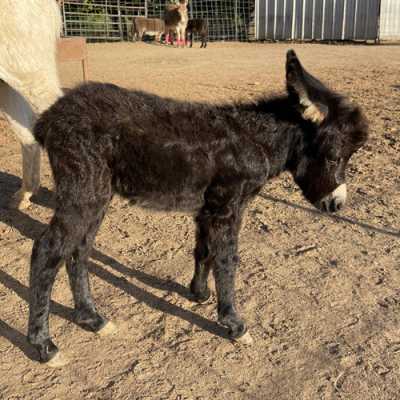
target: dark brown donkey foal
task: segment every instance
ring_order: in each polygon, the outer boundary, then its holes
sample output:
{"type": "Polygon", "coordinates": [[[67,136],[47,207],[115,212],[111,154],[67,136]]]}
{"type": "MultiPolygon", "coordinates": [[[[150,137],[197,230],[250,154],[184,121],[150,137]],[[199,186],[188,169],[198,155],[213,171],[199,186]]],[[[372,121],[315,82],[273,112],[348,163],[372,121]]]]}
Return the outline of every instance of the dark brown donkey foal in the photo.
{"type": "Polygon", "coordinates": [[[206,48],[207,46],[208,34],[209,31],[208,26],[208,22],[206,19],[202,19],[198,18],[200,19],[190,19],[188,22],[187,28],[186,29],[186,33],[188,37],[188,43],[190,40],[190,47],[192,47],[193,43],[193,34],[197,32],[200,36],[201,40],[201,44],[200,48],[206,48]]]}
{"type": "Polygon", "coordinates": [[[136,91],[129,91],[110,84],[90,83],[76,88],[61,98],[43,114],[37,123],[34,132],[36,139],[47,149],[56,186],[56,208],[50,224],[33,246],[30,277],[30,311],[28,340],[38,350],[41,361],[60,366],[64,362],[50,336],[48,323],[50,295],[61,261],[65,261],[74,298],[76,323],[95,332],[106,332],[114,326],[98,313],[90,293],[87,262],[96,234],[114,194],[118,194],[144,207],[166,210],[180,210],[194,213],[197,227],[196,245],[194,250],[195,272],[189,288],[196,302],[204,302],[211,296],[206,281],[211,269],[215,279],[219,322],[226,327],[230,338],[251,342],[245,323],[238,315],[235,304],[235,275],[238,264],[238,237],[245,208],[268,180],[286,170],[290,171],[306,198],[319,209],[334,213],[344,205],[346,196],[345,167],[351,156],[367,140],[367,125],[360,109],[327,88],[303,69],[294,51],[288,51],[286,65],[287,95],[273,98],[262,97],[255,101],[237,105],[223,104],[218,106],[198,103],[182,102],[136,91]]]}

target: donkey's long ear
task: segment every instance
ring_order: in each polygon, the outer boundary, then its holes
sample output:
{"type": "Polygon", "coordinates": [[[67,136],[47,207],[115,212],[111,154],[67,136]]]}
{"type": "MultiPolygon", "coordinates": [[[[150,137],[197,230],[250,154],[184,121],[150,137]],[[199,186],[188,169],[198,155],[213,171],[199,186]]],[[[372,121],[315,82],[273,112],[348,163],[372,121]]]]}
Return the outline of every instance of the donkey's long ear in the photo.
{"type": "Polygon", "coordinates": [[[302,66],[294,50],[289,50],[287,53],[286,68],[286,76],[287,88],[289,95],[295,98],[300,108],[303,119],[309,120],[317,124],[321,124],[326,118],[328,114],[328,108],[327,104],[324,100],[324,94],[327,94],[329,91],[323,84],[307,72],[302,66]]]}

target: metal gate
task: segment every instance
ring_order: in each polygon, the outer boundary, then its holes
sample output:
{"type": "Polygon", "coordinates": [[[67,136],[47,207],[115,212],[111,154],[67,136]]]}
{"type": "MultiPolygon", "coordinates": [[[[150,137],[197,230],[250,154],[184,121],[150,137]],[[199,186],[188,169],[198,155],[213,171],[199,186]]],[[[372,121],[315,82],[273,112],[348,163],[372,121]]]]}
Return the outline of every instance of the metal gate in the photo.
{"type": "Polygon", "coordinates": [[[147,16],[147,0],[95,0],[91,1],[79,0],[63,0],[61,7],[61,11],[63,19],[63,32],[64,36],[83,36],[87,38],[91,41],[108,40],[122,40],[127,38],[132,17],[135,16],[147,16]]]}
{"type": "Polygon", "coordinates": [[[204,18],[208,20],[209,24],[209,40],[236,40],[245,41],[254,39],[254,22],[255,0],[191,0],[189,3],[189,13],[191,18],[204,18]]]}
{"type": "Polygon", "coordinates": [[[256,39],[261,40],[372,40],[378,39],[378,32],[380,4],[380,0],[256,0],[256,39]]]}
{"type": "MultiPolygon", "coordinates": [[[[63,36],[85,36],[89,41],[120,40],[129,40],[132,21],[133,16],[163,17],[167,0],[64,0],[61,4],[61,9],[63,20],[63,36]]],[[[255,0],[190,0],[188,8],[190,18],[204,18],[208,20],[209,26],[209,40],[245,40],[254,39],[254,20],[255,0]]]]}

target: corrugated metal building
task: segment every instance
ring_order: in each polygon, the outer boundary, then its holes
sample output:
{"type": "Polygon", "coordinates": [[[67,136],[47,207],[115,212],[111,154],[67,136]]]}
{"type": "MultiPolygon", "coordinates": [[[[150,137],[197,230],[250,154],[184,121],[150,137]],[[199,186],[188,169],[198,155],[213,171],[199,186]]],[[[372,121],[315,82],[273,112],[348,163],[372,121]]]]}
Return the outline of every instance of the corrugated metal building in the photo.
{"type": "Polygon", "coordinates": [[[263,40],[374,40],[378,39],[379,16],[381,0],[256,0],[256,40],[263,40]]]}
{"type": "Polygon", "coordinates": [[[383,40],[400,40],[400,0],[381,0],[380,26],[379,33],[379,38],[383,40]]]}

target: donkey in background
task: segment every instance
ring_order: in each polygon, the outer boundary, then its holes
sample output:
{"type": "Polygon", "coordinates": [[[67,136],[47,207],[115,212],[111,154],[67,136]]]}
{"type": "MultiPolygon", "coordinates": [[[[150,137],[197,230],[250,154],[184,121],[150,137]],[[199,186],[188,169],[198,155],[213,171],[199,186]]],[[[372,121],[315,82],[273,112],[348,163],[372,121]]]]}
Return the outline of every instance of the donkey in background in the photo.
{"type": "Polygon", "coordinates": [[[51,339],[48,326],[50,295],[61,260],[65,260],[75,304],[75,317],[78,324],[100,334],[113,330],[114,326],[97,311],[90,292],[87,262],[94,240],[114,193],[132,200],[141,206],[164,210],[179,210],[194,213],[196,223],[195,268],[190,290],[195,301],[203,303],[211,296],[207,281],[211,269],[215,279],[219,323],[227,327],[230,338],[251,344],[251,337],[244,322],[237,312],[235,301],[235,274],[239,263],[238,240],[243,215],[248,204],[260,191],[267,181],[286,170],[290,171],[308,201],[321,210],[333,213],[343,207],[346,200],[345,168],[350,158],[367,140],[367,124],[359,108],[326,87],[303,68],[294,51],[288,51],[286,65],[287,96],[263,98],[247,103],[214,105],[176,101],[137,91],[129,91],[111,84],[91,83],[76,88],[60,99],[42,115],[34,130],[35,138],[47,149],[56,187],[56,202],[55,213],[49,225],[33,246],[30,276],[30,308],[28,340],[37,349],[41,361],[59,367],[67,362],[51,339]]]}
{"type": "Polygon", "coordinates": [[[197,32],[200,36],[201,40],[201,44],[200,48],[206,48],[207,46],[208,34],[209,31],[208,26],[208,21],[205,19],[198,18],[194,19],[189,19],[186,31],[187,32],[188,42],[190,41],[190,47],[192,47],[193,43],[193,34],[197,32]]]}
{"type": "Polygon", "coordinates": [[[131,33],[132,41],[141,41],[144,35],[150,33],[155,34],[155,40],[160,43],[161,37],[165,30],[165,24],[163,20],[158,18],[134,17],[132,20],[132,26],[131,33]]]}
{"type": "Polygon", "coordinates": [[[171,32],[176,34],[177,45],[180,46],[180,45],[185,46],[186,36],[186,29],[188,22],[188,9],[187,11],[188,0],[179,0],[179,4],[167,4],[164,15],[165,29],[165,43],[168,44],[170,43],[170,34],[171,32]]]}

